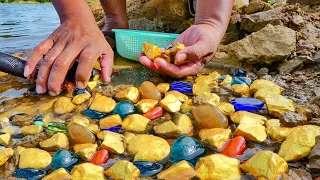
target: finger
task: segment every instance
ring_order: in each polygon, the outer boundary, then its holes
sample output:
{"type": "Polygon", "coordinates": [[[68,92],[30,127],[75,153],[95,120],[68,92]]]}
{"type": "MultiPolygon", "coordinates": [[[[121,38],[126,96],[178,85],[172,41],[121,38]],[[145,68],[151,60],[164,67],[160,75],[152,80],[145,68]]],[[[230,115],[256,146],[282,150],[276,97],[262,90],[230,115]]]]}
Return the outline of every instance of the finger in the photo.
{"type": "Polygon", "coordinates": [[[163,73],[159,70],[159,68],[156,63],[153,62],[155,61],[152,61],[145,56],[140,56],[139,54],[139,59],[142,64],[148,69],[158,74],[163,75],[165,74],[163,73]]]}
{"type": "Polygon", "coordinates": [[[38,94],[42,94],[46,92],[47,90],[47,84],[51,68],[55,60],[60,54],[62,52],[66,45],[66,41],[58,41],[48,53],[46,54],[41,63],[37,77],[37,83],[36,90],[38,94]]]}
{"type": "Polygon", "coordinates": [[[108,50],[101,55],[99,59],[101,68],[102,78],[105,82],[110,82],[111,80],[111,76],[113,69],[112,69],[114,61],[114,53],[111,49],[109,50],[108,50]]]}
{"type": "Polygon", "coordinates": [[[48,38],[39,44],[35,47],[32,54],[30,58],[28,58],[26,65],[24,69],[24,76],[27,77],[35,70],[37,64],[43,56],[45,54],[51,49],[54,44],[54,40],[50,38],[48,38]]]}
{"type": "Polygon", "coordinates": [[[184,41],[184,39],[183,35],[181,35],[173,41],[168,45],[167,45],[165,49],[168,49],[172,47],[178,43],[178,42],[184,44],[183,39],[184,41]]]}

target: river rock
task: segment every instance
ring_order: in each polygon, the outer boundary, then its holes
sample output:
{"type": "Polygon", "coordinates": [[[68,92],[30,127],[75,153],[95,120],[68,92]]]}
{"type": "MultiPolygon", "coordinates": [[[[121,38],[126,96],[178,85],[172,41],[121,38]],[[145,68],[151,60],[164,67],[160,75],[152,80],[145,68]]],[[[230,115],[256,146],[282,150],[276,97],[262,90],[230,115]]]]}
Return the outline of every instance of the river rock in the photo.
{"type": "Polygon", "coordinates": [[[303,61],[299,60],[289,60],[291,61],[287,61],[281,64],[278,68],[280,74],[288,74],[294,71],[295,70],[303,67],[303,61]]]}
{"type": "Polygon", "coordinates": [[[301,169],[294,169],[294,168],[289,170],[288,174],[285,174],[282,176],[282,180],[312,180],[312,178],[311,174],[306,171],[307,170],[301,169]]]}
{"type": "Polygon", "coordinates": [[[281,114],[279,118],[280,120],[281,125],[288,127],[293,127],[302,125],[306,125],[307,123],[307,119],[305,118],[301,115],[297,113],[291,112],[286,112],[282,114],[281,114]]]}
{"type": "Polygon", "coordinates": [[[131,180],[138,179],[136,178],[140,177],[140,172],[138,168],[131,162],[124,160],[123,160],[116,162],[116,163],[105,171],[104,170],[104,174],[112,179],[116,179],[131,180]]]}
{"type": "Polygon", "coordinates": [[[33,123],[32,117],[26,114],[18,114],[11,116],[10,119],[13,125],[15,125],[21,127],[32,125],[33,123]]]}
{"type": "Polygon", "coordinates": [[[251,64],[261,63],[265,63],[269,64],[275,61],[279,61],[283,60],[289,56],[295,49],[296,41],[296,34],[294,30],[281,26],[274,26],[269,24],[265,27],[259,31],[252,34],[238,41],[228,45],[229,51],[229,55],[241,62],[245,62],[251,64]]]}
{"type": "Polygon", "coordinates": [[[310,164],[309,168],[311,172],[316,173],[320,173],[320,136],[317,136],[316,139],[316,143],[311,152],[309,156],[309,166],[310,164]]]}
{"type": "Polygon", "coordinates": [[[243,10],[245,14],[251,14],[259,12],[266,11],[272,9],[272,7],[269,3],[259,0],[255,1],[251,1],[249,5],[244,8],[243,10]]]}
{"type": "MultiPolygon", "coordinates": [[[[320,29],[315,27],[312,23],[308,23],[300,30],[299,34],[303,37],[301,38],[311,41],[314,47],[319,48],[320,48],[320,29]]],[[[320,0],[316,0],[318,1],[320,0]]]]}
{"type": "Polygon", "coordinates": [[[320,5],[320,0],[289,0],[286,2],[290,4],[294,4],[298,3],[302,5],[320,5]]]}

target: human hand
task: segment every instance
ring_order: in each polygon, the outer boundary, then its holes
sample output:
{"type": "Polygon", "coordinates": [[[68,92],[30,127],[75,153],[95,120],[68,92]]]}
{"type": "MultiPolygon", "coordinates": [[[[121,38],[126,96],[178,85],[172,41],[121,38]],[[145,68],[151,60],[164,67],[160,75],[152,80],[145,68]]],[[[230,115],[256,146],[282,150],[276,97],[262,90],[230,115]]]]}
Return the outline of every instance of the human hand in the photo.
{"type": "Polygon", "coordinates": [[[186,45],[187,47],[177,53],[175,57],[175,65],[168,63],[162,58],[157,58],[152,61],[143,54],[139,55],[140,62],[144,65],[149,69],[159,74],[166,75],[170,76],[174,78],[181,78],[185,77],[189,75],[195,75],[203,68],[206,63],[212,59],[215,53],[222,38],[221,31],[218,27],[208,24],[199,24],[192,26],[185,31],[174,41],[169,45],[169,47],[174,45],[178,42],[186,45]]]}
{"type": "Polygon", "coordinates": [[[102,33],[97,26],[95,21],[85,16],[78,16],[76,17],[72,17],[65,19],[57,29],[45,40],[35,47],[31,56],[28,60],[25,68],[24,75],[29,78],[33,73],[38,62],[43,58],[37,77],[36,83],[37,83],[36,89],[37,93],[42,94],[48,91],[50,95],[55,96],[60,94],[62,85],[68,72],[77,58],[79,62],[75,76],[77,87],[81,89],[85,88],[88,82],[94,65],[99,58],[100,62],[102,75],[103,80],[109,82],[112,71],[113,59],[114,55],[112,50],[105,39],[102,33]]]}

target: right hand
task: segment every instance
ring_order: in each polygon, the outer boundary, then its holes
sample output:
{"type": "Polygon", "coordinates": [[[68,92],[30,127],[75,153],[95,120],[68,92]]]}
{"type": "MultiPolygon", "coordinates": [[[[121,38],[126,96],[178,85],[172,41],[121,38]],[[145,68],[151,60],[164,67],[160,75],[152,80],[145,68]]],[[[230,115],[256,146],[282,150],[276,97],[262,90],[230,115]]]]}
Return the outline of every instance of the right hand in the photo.
{"type": "Polygon", "coordinates": [[[72,66],[76,59],[80,59],[75,76],[77,87],[81,89],[85,88],[88,82],[94,65],[99,58],[100,62],[103,81],[109,82],[112,71],[114,53],[105,39],[105,37],[97,26],[95,21],[85,16],[69,18],[63,21],[59,27],[45,40],[35,47],[31,57],[28,60],[25,69],[24,74],[26,77],[30,77],[34,71],[38,62],[44,57],[39,70],[36,82],[37,84],[36,89],[37,93],[42,94],[48,91],[50,95],[55,96],[60,94],[62,86],[68,71],[72,66]]]}

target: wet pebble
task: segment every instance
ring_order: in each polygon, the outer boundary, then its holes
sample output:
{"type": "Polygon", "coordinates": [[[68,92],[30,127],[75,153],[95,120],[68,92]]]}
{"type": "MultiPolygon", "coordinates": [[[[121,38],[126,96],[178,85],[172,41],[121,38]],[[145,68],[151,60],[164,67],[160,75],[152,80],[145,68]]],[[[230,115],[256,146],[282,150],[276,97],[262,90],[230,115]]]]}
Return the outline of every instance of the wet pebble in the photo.
{"type": "Polygon", "coordinates": [[[154,99],[159,101],[160,99],[161,101],[161,94],[158,90],[156,86],[151,82],[150,81],[146,81],[142,83],[139,89],[139,90],[141,93],[143,97],[143,98],[148,99],[154,99]]]}
{"type": "Polygon", "coordinates": [[[26,114],[18,114],[14,115],[9,118],[12,124],[20,127],[32,125],[33,124],[33,120],[32,117],[26,114]]]}
{"type": "Polygon", "coordinates": [[[226,116],[222,113],[220,109],[215,106],[207,104],[208,105],[203,105],[197,106],[192,109],[192,113],[194,117],[201,127],[208,128],[227,128],[228,126],[228,120],[226,116]]]}
{"type": "Polygon", "coordinates": [[[136,108],[132,102],[128,101],[120,101],[122,102],[118,102],[113,111],[114,114],[119,114],[122,119],[124,119],[129,115],[136,113],[136,108]]]}
{"type": "Polygon", "coordinates": [[[17,178],[23,178],[29,180],[36,180],[40,179],[46,175],[46,171],[44,170],[36,169],[26,168],[24,169],[17,169],[14,174],[13,176],[17,178]]]}
{"type": "Polygon", "coordinates": [[[73,167],[73,166],[77,165],[79,160],[75,154],[68,150],[58,150],[54,155],[52,159],[52,162],[51,167],[56,170],[57,169],[61,168],[65,168],[66,170],[70,172],[73,167]]]}
{"type": "Polygon", "coordinates": [[[89,129],[84,126],[78,124],[72,123],[68,128],[68,132],[71,138],[74,142],[78,144],[91,143],[95,143],[95,136],[91,133],[89,129]]]}
{"type": "Polygon", "coordinates": [[[86,116],[92,119],[101,119],[108,116],[109,115],[108,113],[104,113],[89,109],[82,111],[82,115],[86,116]]]}
{"type": "Polygon", "coordinates": [[[282,114],[281,114],[279,118],[280,120],[281,125],[288,127],[293,127],[307,124],[307,118],[306,118],[301,115],[297,113],[291,112],[287,112],[282,114]]]}
{"type": "Polygon", "coordinates": [[[264,104],[261,100],[253,98],[237,98],[233,100],[232,99],[231,104],[233,104],[236,111],[242,111],[240,110],[252,112],[253,111],[258,111],[262,109],[264,105],[264,104]]]}
{"type": "Polygon", "coordinates": [[[230,157],[234,157],[234,158],[239,156],[243,154],[243,153],[246,149],[246,142],[245,138],[241,136],[238,136],[232,139],[228,142],[227,143],[224,149],[221,153],[225,155],[230,157]]]}
{"type": "Polygon", "coordinates": [[[158,118],[162,116],[163,112],[163,111],[162,107],[159,106],[157,107],[143,115],[145,117],[151,120],[157,119],[158,118]]]}
{"type": "Polygon", "coordinates": [[[109,158],[109,154],[107,150],[103,149],[99,151],[98,151],[91,160],[90,163],[94,163],[93,164],[101,166],[102,165],[106,163],[107,163],[107,162],[109,158]]]}
{"type": "Polygon", "coordinates": [[[133,163],[140,171],[141,178],[142,177],[149,177],[153,176],[157,174],[163,169],[163,165],[159,163],[148,162],[144,161],[134,161],[133,163]]]}

